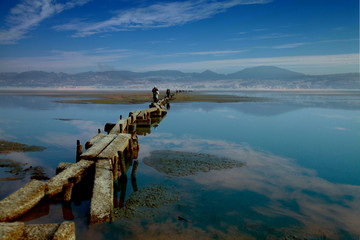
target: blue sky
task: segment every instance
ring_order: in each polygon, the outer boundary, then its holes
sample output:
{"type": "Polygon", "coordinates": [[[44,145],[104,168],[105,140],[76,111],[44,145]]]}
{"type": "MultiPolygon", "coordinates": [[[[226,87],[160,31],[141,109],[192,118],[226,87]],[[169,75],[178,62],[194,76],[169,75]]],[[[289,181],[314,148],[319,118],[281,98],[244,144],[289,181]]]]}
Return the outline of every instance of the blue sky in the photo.
{"type": "Polygon", "coordinates": [[[73,73],[88,71],[127,70],[136,71],[165,70],[180,70],[186,72],[201,72],[208,69],[220,73],[232,73],[248,67],[264,65],[272,65],[308,74],[327,74],[359,71],[359,0],[200,0],[178,1],[111,0],[0,0],[0,72],[20,72],[34,70],[73,73]]]}

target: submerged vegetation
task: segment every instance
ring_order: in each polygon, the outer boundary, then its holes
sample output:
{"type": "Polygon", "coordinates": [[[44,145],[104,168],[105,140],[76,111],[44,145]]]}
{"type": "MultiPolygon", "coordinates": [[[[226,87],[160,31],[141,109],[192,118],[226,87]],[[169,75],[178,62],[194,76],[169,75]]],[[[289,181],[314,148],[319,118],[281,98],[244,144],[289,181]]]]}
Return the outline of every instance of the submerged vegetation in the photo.
{"type": "MultiPolygon", "coordinates": [[[[45,174],[43,167],[39,166],[28,166],[27,168],[27,163],[18,162],[10,159],[0,159],[0,167],[4,173],[1,176],[0,181],[8,181],[19,180],[23,179],[28,175],[32,179],[42,180],[46,180],[50,178],[45,174]]],[[[46,149],[45,147],[28,145],[16,142],[13,142],[0,139],[0,154],[8,154],[14,152],[27,152],[42,151],[46,149]]]]}
{"type": "Polygon", "coordinates": [[[178,201],[178,194],[171,189],[171,188],[160,185],[156,185],[154,184],[132,193],[129,198],[126,202],[124,208],[115,208],[114,213],[115,217],[119,218],[123,217],[127,218],[142,217],[150,217],[156,214],[158,209],[163,206],[178,201]]]}
{"type": "Polygon", "coordinates": [[[0,168],[3,168],[5,175],[10,174],[10,176],[3,176],[0,178],[0,182],[3,181],[8,181],[19,180],[24,179],[27,175],[30,176],[30,179],[44,180],[48,180],[49,178],[46,174],[42,166],[34,166],[36,167],[31,166],[25,167],[29,164],[19,162],[9,159],[0,159],[0,168]]]}
{"type": "Polygon", "coordinates": [[[184,152],[167,150],[159,150],[157,151],[153,151],[149,157],[144,158],[143,162],[148,165],[154,168],[158,171],[166,174],[167,176],[174,177],[194,175],[200,172],[207,172],[211,170],[216,170],[227,169],[237,167],[242,167],[244,163],[227,158],[209,154],[201,153],[184,152]]]}
{"type": "Polygon", "coordinates": [[[45,147],[31,145],[31,146],[24,144],[16,142],[12,142],[0,139],[0,153],[5,154],[13,152],[29,152],[38,151],[42,151],[46,149],[45,147]]]}
{"type": "MultiPolygon", "coordinates": [[[[217,170],[226,169],[243,166],[245,164],[240,162],[227,158],[209,154],[201,153],[184,152],[167,150],[160,150],[158,151],[153,151],[149,157],[144,158],[143,162],[170,177],[178,177],[192,175],[201,172],[207,172],[211,170],[217,170]]],[[[159,208],[165,205],[178,201],[178,194],[171,189],[171,188],[160,185],[151,185],[140,190],[133,192],[122,208],[116,208],[114,212],[117,218],[151,217],[157,214],[159,208]]]]}

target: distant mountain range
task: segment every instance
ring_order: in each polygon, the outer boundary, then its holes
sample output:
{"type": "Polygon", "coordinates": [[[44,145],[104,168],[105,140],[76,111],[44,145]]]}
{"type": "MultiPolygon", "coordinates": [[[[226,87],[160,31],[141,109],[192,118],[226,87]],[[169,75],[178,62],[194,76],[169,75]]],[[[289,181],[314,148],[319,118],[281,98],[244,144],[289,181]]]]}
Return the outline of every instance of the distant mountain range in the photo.
{"type": "Polygon", "coordinates": [[[168,70],[142,72],[122,71],[87,72],[72,74],[36,71],[31,71],[19,73],[0,73],[0,87],[5,88],[9,87],[40,88],[77,88],[82,87],[105,88],[128,89],[148,89],[155,85],[159,85],[160,88],[185,89],[248,89],[252,88],[273,89],[360,89],[360,77],[359,73],[351,73],[324,75],[307,75],[285,69],[272,66],[262,66],[249,68],[230,74],[220,74],[208,70],[201,73],[185,73],[180,71],[168,70]]]}

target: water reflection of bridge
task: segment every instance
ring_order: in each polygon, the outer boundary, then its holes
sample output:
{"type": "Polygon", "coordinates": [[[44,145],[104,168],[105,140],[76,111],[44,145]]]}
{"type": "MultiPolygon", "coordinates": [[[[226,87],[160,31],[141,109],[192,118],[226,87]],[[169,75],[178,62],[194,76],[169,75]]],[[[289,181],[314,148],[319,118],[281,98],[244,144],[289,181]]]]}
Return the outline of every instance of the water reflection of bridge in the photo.
{"type": "Polygon", "coordinates": [[[170,106],[168,102],[171,98],[166,97],[150,105],[148,109],[130,112],[128,117],[124,118],[120,114],[120,120],[115,123],[107,123],[104,128],[105,134],[98,130],[98,134],[85,143],[85,152],[79,140],[77,142],[76,163],[60,163],[56,170],[56,175],[46,182],[32,180],[17,191],[0,201],[0,239],[75,239],[75,232],[74,215],[71,208],[71,202],[79,202],[90,199],[90,224],[112,221],[114,209],[124,206],[127,181],[127,172],[132,166],[131,183],[134,191],[137,191],[136,176],[137,167],[139,163],[137,159],[139,148],[137,135],[145,135],[151,133],[151,128],[157,126],[165,116],[170,106]],[[28,221],[49,214],[51,202],[61,202],[64,222],[60,224],[39,224],[25,225],[23,221],[28,221]]]}

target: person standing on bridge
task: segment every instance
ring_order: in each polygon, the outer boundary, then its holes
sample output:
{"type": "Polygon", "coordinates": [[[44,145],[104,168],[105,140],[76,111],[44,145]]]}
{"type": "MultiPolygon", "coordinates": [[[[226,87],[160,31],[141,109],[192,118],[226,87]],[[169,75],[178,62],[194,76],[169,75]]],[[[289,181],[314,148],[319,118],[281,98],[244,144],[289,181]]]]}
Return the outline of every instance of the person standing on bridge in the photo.
{"type": "Polygon", "coordinates": [[[153,102],[157,102],[159,97],[159,91],[156,85],[155,85],[153,89],[152,88],[153,98],[153,102]]]}
{"type": "Polygon", "coordinates": [[[167,89],[166,92],[167,97],[169,98],[170,96],[170,89],[167,89]]]}

